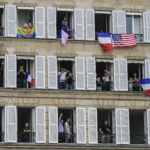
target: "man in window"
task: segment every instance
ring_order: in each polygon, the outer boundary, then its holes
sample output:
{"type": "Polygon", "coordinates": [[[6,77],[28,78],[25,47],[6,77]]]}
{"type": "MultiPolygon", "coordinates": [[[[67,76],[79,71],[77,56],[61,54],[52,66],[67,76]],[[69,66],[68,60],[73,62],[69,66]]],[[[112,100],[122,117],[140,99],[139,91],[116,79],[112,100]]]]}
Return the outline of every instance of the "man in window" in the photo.
{"type": "Polygon", "coordinates": [[[24,25],[23,27],[27,29],[28,29],[32,28],[32,24],[31,24],[30,20],[27,20],[27,21],[24,25]]]}
{"type": "Polygon", "coordinates": [[[65,143],[69,143],[71,138],[71,128],[70,123],[70,119],[69,117],[65,123],[65,143]]]}
{"type": "Polygon", "coordinates": [[[69,72],[67,72],[66,77],[66,89],[73,89],[73,83],[74,79],[72,74],[69,70],[69,72]]]}
{"type": "Polygon", "coordinates": [[[67,70],[63,68],[60,69],[62,70],[58,73],[59,83],[59,89],[66,89],[66,81],[65,83],[66,79],[67,70]]]}
{"type": "Polygon", "coordinates": [[[139,91],[140,90],[140,86],[139,79],[137,76],[137,73],[134,73],[133,76],[133,91],[139,91]]]}
{"type": "Polygon", "coordinates": [[[29,142],[30,140],[30,135],[31,129],[30,131],[29,123],[27,122],[25,123],[24,132],[24,137],[23,141],[25,142],[29,142]]]}
{"type": "Polygon", "coordinates": [[[104,70],[104,75],[102,79],[103,83],[103,87],[102,85],[103,90],[110,90],[110,78],[109,80],[110,76],[110,72],[106,70],[104,70]]]}
{"type": "Polygon", "coordinates": [[[101,138],[100,138],[102,143],[109,143],[110,141],[110,136],[111,132],[110,127],[108,124],[108,122],[109,121],[105,120],[103,125],[99,128],[99,131],[101,138]]]}
{"type": "Polygon", "coordinates": [[[59,139],[59,143],[63,143],[64,141],[64,120],[62,118],[63,114],[61,113],[59,117],[58,126],[59,139]]]}
{"type": "Polygon", "coordinates": [[[25,88],[25,76],[26,74],[23,68],[23,66],[20,66],[20,68],[18,72],[17,73],[17,87],[20,88],[25,88]]]}
{"type": "Polygon", "coordinates": [[[0,65],[0,87],[3,87],[3,83],[4,75],[4,62],[2,61],[0,65]]]}

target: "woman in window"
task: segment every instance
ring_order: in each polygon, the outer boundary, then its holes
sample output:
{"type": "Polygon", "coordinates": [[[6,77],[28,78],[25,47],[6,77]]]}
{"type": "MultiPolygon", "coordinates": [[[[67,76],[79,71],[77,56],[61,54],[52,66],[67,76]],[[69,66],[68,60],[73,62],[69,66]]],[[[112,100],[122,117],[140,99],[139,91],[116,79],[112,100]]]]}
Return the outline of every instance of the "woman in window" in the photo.
{"type": "Polygon", "coordinates": [[[104,75],[102,79],[103,83],[103,87],[102,85],[103,90],[110,90],[110,81],[109,76],[110,78],[110,72],[106,70],[104,70],[104,75]]]}
{"type": "Polygon", "coordinates": [[[72,74],[69,70],[66,75],[66,89],[73,89],[73,83],[74,79],[72,74]]]}
{"type": "Polygon", "coordinates": [[[23,66],[20,66],[20,68],[18,72],[17,73],[17,87],[22,88],[26,87],[25,86],[25,76],[26,74],[23,68],[23,66]]]}
{"type": "Polygon", "coordinates": [[[134,73],[133,76],[133,91],[139,91],[140,90],[140,86],[139,79],[137,76],[137,73],[134,73]]]}

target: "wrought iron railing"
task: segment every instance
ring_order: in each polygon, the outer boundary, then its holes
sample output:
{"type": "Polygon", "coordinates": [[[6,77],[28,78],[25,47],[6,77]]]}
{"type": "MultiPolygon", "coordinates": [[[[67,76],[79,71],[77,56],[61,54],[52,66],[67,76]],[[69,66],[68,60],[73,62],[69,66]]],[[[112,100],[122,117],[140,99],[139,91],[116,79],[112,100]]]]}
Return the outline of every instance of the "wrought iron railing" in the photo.
{"type": "Polygon", "coordinates": [[[58,138],[59,143],[76,143],[76,135],[74,132],[72,135],[72,133],[68,135],[69,134],[63,133],[59,134],[57,135],[59,135],[58,138]]]}
{"type": "Polygon", "coordinates": [[[130,138],[130,143],[133,144],[146,144],[147,143],[147,139],[146,136],[140,135],[131,135],[130,138]]]}
{"type": "Polygon", "coordinates": [[[98,143],[104,144],[102,143],[107,143],[110,144],[108,143],[115,144],[115,135],[113,134],[103,134],[99,133],[98,136],[98,143]]]}
{"type": "Polygon", "coordinates": [[[113,81],[111,81],[105,82],[107,81],[103,82],[102,83],[100,87],[96,86],[97,91],[98,90],[107,91],[113,91],[113,86],[114,88],[113,81]]]}
{"type": "Polygon", "coordinates": [[[143,91],[143,89],[140,83],[136,82],[128,82],[128,90],[131,91],[143,91]]]}
{"type": "Polygon", "coordinates": [[[35,132],[27,132],[29,133],[22,132],[18,132],[18,142],[25,142],[34,143],[35,141],[35,132]]]}
{"type": "Polygon", "coordinates": [[[143,40],[143,35],[141,34],[134,34],[136,41],[137,42],[142,42],[143,40]]]}

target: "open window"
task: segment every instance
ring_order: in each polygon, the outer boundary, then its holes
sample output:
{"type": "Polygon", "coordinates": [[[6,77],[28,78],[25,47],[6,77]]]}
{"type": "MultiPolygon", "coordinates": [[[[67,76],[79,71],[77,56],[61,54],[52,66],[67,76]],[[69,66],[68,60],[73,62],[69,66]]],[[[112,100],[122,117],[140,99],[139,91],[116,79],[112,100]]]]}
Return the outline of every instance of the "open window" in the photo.
{"type": "Polygon", "coordinates": [[[35,74],[35,66],[34,57],[26,57],[18,56],[17,59],[17,88],[34,88],[35,74]]]}
{"type": "Polygon", "coordinates": [[[5,27],[4,20],[4,6],[0,6],[0,36],[4,36],[4,30],[5,32],[4,28],[5,30],[4,25],[5,27]]]}
{"type": "Polygon", "coordinates": [[[75,75],[75,62],[74,58],[58,58],[58,79],[59,89],[75,89],[75,81],[74,83],[75,75]],[[63,73],[60,77],[59,75],[61,74],[61,70],[63,69],[65,73],[63,73]],[[71,76],[73,77],[68,77],[71,76]]]}
{"type": "Polygon", "coordinates": [[[35,142],[35,109],[33,108],[18,108],[18,126],[17,124],[18,132],[18,142],[31,142],[29,143],[35,142]]]}
{"type": "Polygon", "coordinates": [[[59,108],[58,111],[58,116],[59,120],[58,127],[58,135],[59,133],[58,139],[59,143],[75,143],[76,139],[76,130],[75,126],[76,128],[75,122],[76,124],[75,120],[76,116],[75,118],[75,109],[71,109],[59,108]],[[60,132],[62,131],[60,126],[60,122],[63,123],[64,127],[64,132],[60,132]]]}
{"type": "Polygon", "coordinates": [[[4,87],[4,57],[2,56],[0,56],[0,87],[4,87]]]}
{"type": "MultiPolygon", "coordinates": [[[[95,12],[95,33],[98,32],[111,33],[111,12],[96,11],[95,12]]],[[[97,40],[97,35],[96,38],[97,40]]]]}
{"type": "Polygon", "coordinates": [[[142,29],[142,14],[140,13],[127,13],[126,16],[126,29],[127,33],[134,34],[135,36],[135,38],[137,42],[141,42],[143,40],[142,29]]]}
{"type": "Polygon", "coordinates": [[[4,109],[3,107],[0,107],[0,142],[4,142],[4,138],[5,124],[5,118],[4,120],[5,116],[4,109]]]}
{"type": "Polygon", "coordinates": [[[108,91],[113,90],[113,61],[109,60],[96,59],[96,80],[97,78],[96,82],[97,90],[104,90],[108,91]]]}
{"type": "Polygon", "coordinates": [[[30,28],[34,26],[34,8],[32,7],[18,7],[17,12],[17,25],[23,28],[30,28]]]}
{"type": "Polygon", "coordinates": [[[97,112],[98,116],[97,114],[98,120],[97,118],[98,122],[98,143],[115,143],[115,136],[114,134],[115,132],[114,127],[115,129],[114,123],[115,125],[114,114],[114,110],[100,109],[98,109],[97,112]]]}
{"type": "Polygon", "coordinates": [[[144,111],[142,110],[130,110],[129,119],[130,117],[130,143],[133,144],[146,144],[146,139],[144,131],[144,111]]]}
{"type": "Polygon", "coordinates": [[[139,79],[142,79],[144,76],[144,61],[135,61],[129,60],[128,63],[128,90],[131,91],[141,91],[142,89],[139,82],[139,79]]]}
{"type": "Polygon", "coordinates": [[[65,29],[66,28],[64,27],[69,28],[66,30],[70,30],[67,32],[69,35],[69,39],[73,39],[73,31],[72,33],[74,26],[73,28],[74,23],[73,20],[74,22],[73,15],[74,13],[72,9],[57,9],[57,38],[61,38],[61,29],[65,29]],[[65,27],[64,26],[65,24],[65,27]]]}

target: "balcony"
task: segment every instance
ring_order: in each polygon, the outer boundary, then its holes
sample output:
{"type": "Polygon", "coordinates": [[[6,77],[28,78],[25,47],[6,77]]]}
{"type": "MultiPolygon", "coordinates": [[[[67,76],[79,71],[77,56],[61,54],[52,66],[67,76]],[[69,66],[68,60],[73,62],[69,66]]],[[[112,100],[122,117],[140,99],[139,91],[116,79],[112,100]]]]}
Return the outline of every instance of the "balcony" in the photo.
{"type": "Polygon", "coordinates": [[[25,143],[35,143],[35,132],[23,133],[25,132],[18,132],[18,142],[25,143]]]}

